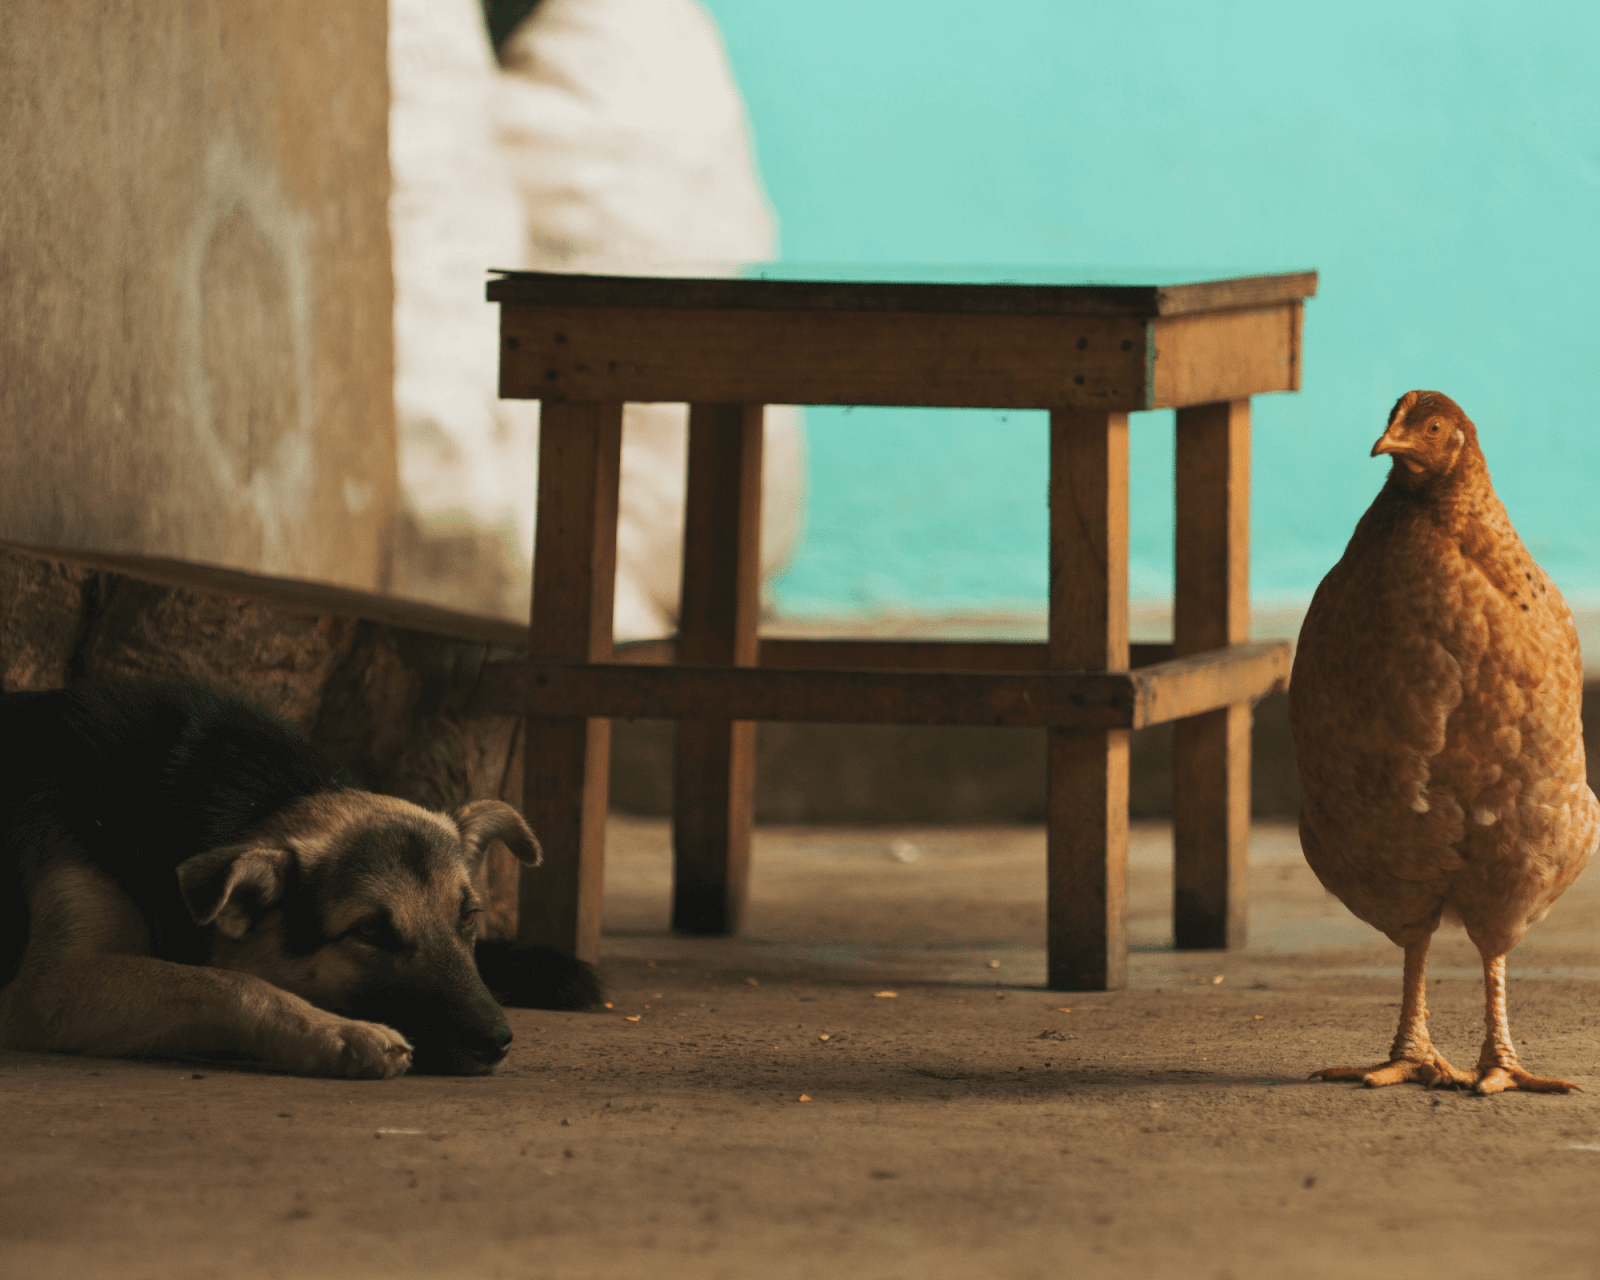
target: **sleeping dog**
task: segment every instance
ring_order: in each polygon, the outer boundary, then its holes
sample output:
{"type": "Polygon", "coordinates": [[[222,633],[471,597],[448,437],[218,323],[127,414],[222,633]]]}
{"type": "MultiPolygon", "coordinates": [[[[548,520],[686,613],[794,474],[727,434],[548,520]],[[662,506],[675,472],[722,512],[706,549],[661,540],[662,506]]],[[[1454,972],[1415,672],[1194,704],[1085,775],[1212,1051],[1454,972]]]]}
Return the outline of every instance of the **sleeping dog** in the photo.
{"type": "Polygon", "coordinates": [[[352,787],[308,740],[242,702],[197,688],[127,684],[0,696],[0,1047],[109,1055],[239,1055],[298,1074],[387,1078],[415,1068],[447,1074],[487,1074],[506,1055],[512,1036],[502,1010],[480,975],[476,959],[497,961],[497,988],[516,988],[517,1003],[578,1009],[599,998],[590,967],[553,949],[497,950],[476,942],[481,874],[490,844],[502,840],[524,864],[538,864],[539,844],[519,814],[503,802],[479,799],[445,814],[352,787]]]}

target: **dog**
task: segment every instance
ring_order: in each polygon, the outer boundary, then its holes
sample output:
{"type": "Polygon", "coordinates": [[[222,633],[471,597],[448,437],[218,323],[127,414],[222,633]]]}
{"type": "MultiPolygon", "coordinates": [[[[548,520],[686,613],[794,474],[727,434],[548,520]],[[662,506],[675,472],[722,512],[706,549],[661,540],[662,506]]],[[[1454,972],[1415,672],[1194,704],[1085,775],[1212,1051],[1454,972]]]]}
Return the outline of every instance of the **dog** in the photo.
{"type": "Polygon", "coordinates": [[[499,840],[526,866],[540,861],[539,843],[515,808],[496,800],[473,800],[446,814],[354,787],[307,739],[246,703],[202,688],[119,684],[0,696],[0,1047],[119,1056],[235,1055],[302,1075],[389,1079],[412,1068],[441,1074],[486,1075],[506,1056],[513,1035],[476,962],[483,959],[507,1002],[551,1008],[585,1008],[601,994],[592,968],[557,950],[477,943],[480,877],[490,845],[499,840]]]}

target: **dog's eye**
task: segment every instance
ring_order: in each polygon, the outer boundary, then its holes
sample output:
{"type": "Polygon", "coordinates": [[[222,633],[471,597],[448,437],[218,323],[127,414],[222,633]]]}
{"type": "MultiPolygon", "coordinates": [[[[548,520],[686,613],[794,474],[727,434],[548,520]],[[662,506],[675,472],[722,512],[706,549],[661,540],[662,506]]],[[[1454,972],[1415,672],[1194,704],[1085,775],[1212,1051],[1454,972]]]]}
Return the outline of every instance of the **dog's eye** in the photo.
{"type": "Polygon", "coordinates": [[[392,926],[385,917],[375,916],[359,921],[348,929],[346,936],[366,945],[385,950],[393,950],[400,949],[401,943],[392,926]]]}
{"type": "Polygon", "coordinates": [[[463,906],[459,926],[463,932],[475,930],[478,917],[482,914],[482,909],[474,906],[463,906]]]}

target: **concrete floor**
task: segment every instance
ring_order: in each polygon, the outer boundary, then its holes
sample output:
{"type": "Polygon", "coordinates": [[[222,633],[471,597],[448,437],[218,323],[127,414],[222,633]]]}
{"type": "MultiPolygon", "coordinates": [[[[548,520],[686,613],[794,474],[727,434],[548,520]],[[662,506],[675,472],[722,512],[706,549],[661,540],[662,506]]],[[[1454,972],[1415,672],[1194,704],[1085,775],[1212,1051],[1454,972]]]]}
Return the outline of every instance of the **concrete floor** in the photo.
{"type": "MultiPolygon", "coordinates": [[[[1400,999],[1398,952],[1324,895],[1301,860],[1292,829],[1262,825],[1252,835],[1252,944],[1228,955],[1170,951],[1168,832],[1136,827],[1131,870],[1132,983],[1125,992],[1069,995],[1044,991],[1042,829],[767,829],[758,834],[748,929],[741,939],[687,940],[667,933],[667,831],[659,821],[612,821],[604,967],[614,1009],[595,1014],[514,1013],[517,1046],[501,1074],[481,1081],[414,1077],[383,1083],[304,1080],[203,1064],[0,1054],[0,1272],[7,1277],[609,1277],[1330,1277],[1402,1269],[1462,1277],[1536,1274],[1543,1280],[1600,1278],[1600,877],[1591,871],[1512,957],[1511,1016],[1526,1064],[1582,1083],[1582,1095],[1479,1098],[1402,1086],[1377,1091],[1305,1080],[1315,1066],[1383,1058],[1400,999]]],[[[1430,987],[1436,1043],[1462,1066],[1475,1060],[1482,1019],[1476,955],[1458,932],[1439,937],[1430,987]]]]}

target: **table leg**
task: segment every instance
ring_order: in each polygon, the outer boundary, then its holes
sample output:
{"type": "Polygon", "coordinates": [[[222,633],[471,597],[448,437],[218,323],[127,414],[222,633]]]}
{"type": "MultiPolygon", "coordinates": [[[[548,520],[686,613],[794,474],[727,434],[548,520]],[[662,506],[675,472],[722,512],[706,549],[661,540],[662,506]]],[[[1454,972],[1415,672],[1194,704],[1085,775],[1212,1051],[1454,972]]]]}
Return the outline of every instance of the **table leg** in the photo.
{"type": "MultiPolygon", "coordinates": [[[[540,466],[530,643],[532,655],[604,662],[611,658],[622,412],[621,402],[545,403],[541,410],[540,466]]],[[[518,941],[555,945],[591,962],[598,957],[610,736],[608,719],[528,717],[525,722],[524,812],[544,848],[543,866],[522,871],[519,893],[518,941]]]]}
{"type": "MultiPolygon", "coordinates": [[[[1249,640],[1248,586],[1250,430],[1248,399],[1179,409],[1176,438],[1175,655],[1183,656],[1249,640]]],[[[1178,949],[1226,949],[1244,946],[1247,922],[1247,868],[1250,809],[1250,705],[1237,704],[1174,724],[1174,937],[1178,949]]]]}
{"type": "MultiPolygon", "coordinates": [[[[1128,819],[1128,731],[1051,728],[1048,732],[1047,982],[1055,990],[1111,990],[1126,985],[1126,878],[1128,819]]],[[[1128,414],[1058,409],[1051,414],[1049,664],[1055,668],[1127,669],[1128,660],[1127,604],[1128,414]]]]}
{"type": "MultiPolygon", "coordinates": [[[[760,512],[764,407],[759,405],[708,404],[691,406],[683,579],[677,648],[679,662],[696,665],[754,666],[758,659],[760,512]]],[[[679,721],[675,735],[673,929],[694,934],[730,934],[738,931],[746,894],[753,807],[755,726],[753,722],[679,721]]]]}

